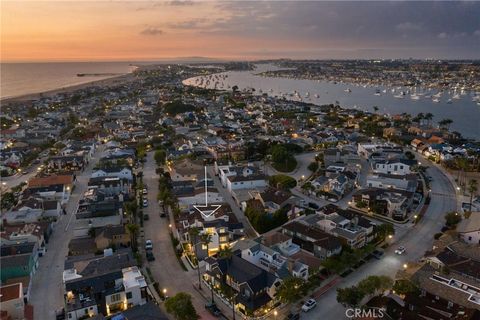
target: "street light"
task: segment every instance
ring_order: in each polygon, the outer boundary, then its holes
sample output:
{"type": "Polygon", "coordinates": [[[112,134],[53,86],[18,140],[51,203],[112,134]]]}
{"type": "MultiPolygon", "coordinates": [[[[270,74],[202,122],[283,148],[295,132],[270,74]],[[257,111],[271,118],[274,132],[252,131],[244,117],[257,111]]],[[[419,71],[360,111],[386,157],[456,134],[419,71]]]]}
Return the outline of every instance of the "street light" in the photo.
{"type": "Polygon", "coordinates": [[[275,319],[276,319],[278,314],[277,310],[274,310],[273,314],[274,314],[275,319]]]}
{"type": "Polygon", "coordinates": [[[405,264],[403,264],[403,268],[406,269],[408,268],[408,266],[405,262],[405,264]]]}
{"type": "Polygon", "coordinates": [[[171,226],[173,225],[169,224],[169,228],[173,227],[171,226]]]}
{"type": "Polygon", "coordinates": [[[388,238],[391,239],[394,237],[390,234],[389,236],[388,234],[388,238]]]}

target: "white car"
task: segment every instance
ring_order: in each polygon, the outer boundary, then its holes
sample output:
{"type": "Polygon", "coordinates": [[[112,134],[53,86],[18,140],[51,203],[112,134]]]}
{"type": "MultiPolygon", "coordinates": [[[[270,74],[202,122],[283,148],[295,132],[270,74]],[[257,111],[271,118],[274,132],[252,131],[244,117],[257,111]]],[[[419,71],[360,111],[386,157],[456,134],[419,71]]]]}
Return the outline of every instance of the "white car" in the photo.
{"type": "Polygon", "coordinates": [[[307,312],[314,308],[317,304],[315,300],[314,299],[310,299],[304,303],[301,309],[302,309],[303,312],[307,312]]]}
{"type": "Polygon", "coordinates": [[[143,195],[149,194],[148,193],[148,191],[145,187],[142,191],[143,195]]]}
{"type": "Polygon", "coordinates": [[[148,201],[149,200],[145,199],[143,201],[143,207],[148,207],[148,201]]]}
{"type": "Polygon", "coordinates": [[[401,255],[406,252],[404,251],[406,250],[405,247],[401,246],[399,247],[395,250],[395,252],[396,254],[401,255]]]}
{"type": "Polygon", "coordinates": [[[153,249],[153,244],[151,240],[146,240],[145,244],[145,248],[146,250],[150,250],[153,249]]]}

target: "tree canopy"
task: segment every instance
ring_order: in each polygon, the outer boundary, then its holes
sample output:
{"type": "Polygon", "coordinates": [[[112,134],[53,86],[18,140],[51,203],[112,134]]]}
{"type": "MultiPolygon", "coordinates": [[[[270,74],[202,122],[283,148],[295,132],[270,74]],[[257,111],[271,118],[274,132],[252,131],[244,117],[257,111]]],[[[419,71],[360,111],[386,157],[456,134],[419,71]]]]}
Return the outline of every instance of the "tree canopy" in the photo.
{"type": "Polygon", "coordinates": [[[188,293],[181,292],[166,300],[165,305],[167,312],[173,315],[175,319],[180,320],[197,320],[199,317],[195,309],[191,300],[191,297],[188,293]]]}
{"type": "Polygon", "coordinates": [[[293,188],[297,185],[297,181],[293,178],[289,176],[280,174],[269,177],[269,184],[273,187],[286,190],[293,188]]]}

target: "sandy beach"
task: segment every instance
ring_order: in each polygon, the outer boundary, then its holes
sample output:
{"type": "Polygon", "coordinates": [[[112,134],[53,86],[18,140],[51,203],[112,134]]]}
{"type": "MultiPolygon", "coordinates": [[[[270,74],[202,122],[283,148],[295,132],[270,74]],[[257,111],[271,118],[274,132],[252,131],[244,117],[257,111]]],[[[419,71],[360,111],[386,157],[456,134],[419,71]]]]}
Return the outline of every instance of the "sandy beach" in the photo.
{"type": "Polygon", "coordinates": [[[42,97],[50,97],[60,93],[69,93],[92,86],[110,86],[132,81],[135,79],[134,73],[125,73],[127,74],[118,75],[107,78],[103,78],[98,80],[95,80],[63,87],[41,92],[33,93],[26,94],[13,97],[9,97],[1,98],[0,101],[1,104],[12,103],[17,103],[26,102],[38,99],[42,97]]]}

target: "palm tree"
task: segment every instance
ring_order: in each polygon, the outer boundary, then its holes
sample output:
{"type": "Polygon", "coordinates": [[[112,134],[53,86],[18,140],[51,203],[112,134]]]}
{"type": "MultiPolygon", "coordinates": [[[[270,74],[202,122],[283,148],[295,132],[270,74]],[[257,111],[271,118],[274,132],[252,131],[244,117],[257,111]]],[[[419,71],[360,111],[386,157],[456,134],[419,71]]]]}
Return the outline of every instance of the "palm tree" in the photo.
{"type": "MultiPolygon", "coordinates": [[[[226,273],[225,278],[228,273],[229,269],[230,261],[233,255],[233,252],[231,248],[229,247],[223,247],[218,253],[219,257],[222,258],[226,259],[226,273]]],[[[230,297],[231,305],[232,303],[232,308],[233,320],[235,320],[235,304],[234,299],[235,301],[235,295],[232,293],[230,297]]],[[[225,281],[226,283],[226,278],[225,281]]]]}
{"type": "Polygon", "coordinates": [[[458,179],[457,177],[458,182],[462,187],[463,189],[464,185],[463,180],[465,176],[465,171],[467,171],[469,163],[466,157],[457,157],[455,160],[459,171],[458,174],[458,179]]]}
{"type": "Polygon", "coordinates": [[[472,179],[469,181],[468,190],[470,194],[470,212],[472,212],[472,204],[474,193],[475,195],[478,190],[478,183],[476,179],[472,179]]]}
{"type": "MultiPolygon", "coordinates": [[[[209,244],[210,243],[212,242],[211,235],[207,233],[203,233],[200,237],[201,241],[202,244],[206,246],[207,254],[208,256],[209,244]]],[[[213,282],[213,280],[210,286],[211,290],[211,302],[213,305],[214,301],[213,283],[213,282]]]]}
{"type": "Polygon", "coordinates": [[[432,118],[433,120],[434,115],[431,113],[426,113],[424,117],[424,119],[428,121],[429,122],[427,122],[429,126],[431,123],[432,118]]]}
{"type": "Polygon", "coordinates": [[[139,230],[139,226],[136,224],[130,223],[126,226],[130,235],[131,241],[130,243],[133,250],[135,251],[137,247],[137,234],[139,230]]]}
{"type": "Polygon", "coordinates": [[[440,128],[442,128],[448,131],[450,127],[450,126],[453,122],[453,120],[451,119],[445,118],[447,119],[442,119],[439,123],[440,128]]]}
{"type": "Polygon", "coordinates": [[[191,246],[193,246],[196,260],[197,260],[197,269],[199,284],[199,288],[201,291],[201,280],[199,262],[197,248],[198,242],[197,242],[199,234],[199,230],[197,227],[193,227],[188,230],[191,246]]]}

